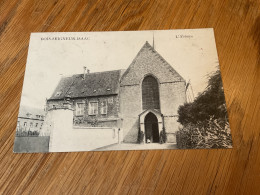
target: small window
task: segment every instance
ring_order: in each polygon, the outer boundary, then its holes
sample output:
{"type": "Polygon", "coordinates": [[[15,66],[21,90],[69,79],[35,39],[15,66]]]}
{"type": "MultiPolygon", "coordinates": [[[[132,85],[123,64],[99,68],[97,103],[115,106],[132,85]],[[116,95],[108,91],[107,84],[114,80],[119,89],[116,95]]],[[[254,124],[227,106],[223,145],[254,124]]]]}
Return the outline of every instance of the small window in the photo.
{"type": "Polygon", "coordinates": [[[102,101],[101,104],[101,114],[105,115],[106,113],[107,115],[107,101],[102,101]]]}
{"type": "Polygon", "coordinates": [[[76,103],[76,114],[77,116],[85,114],[84,113],[84,103],[76,103]]]}
{"type": "Polygon", "coordinates": [[[98,102],[89,102],[89,115],[97,115],[98,113],[98,102]]]}
{"type": "Polygon", "coordinates": [[[31,127],[33,127],[33,123],[31,121],[30,126],[31,127]]]}
{"type": "Polygon", "coordinates": [[[36,122],[35,127],[38,127],[38,123],[37,124],[36,122]]]}
{"type": "Polygon", "coordinates": [[[28,126],[27,125],[27,122],[24,122],[24,127],[28,126]]]}

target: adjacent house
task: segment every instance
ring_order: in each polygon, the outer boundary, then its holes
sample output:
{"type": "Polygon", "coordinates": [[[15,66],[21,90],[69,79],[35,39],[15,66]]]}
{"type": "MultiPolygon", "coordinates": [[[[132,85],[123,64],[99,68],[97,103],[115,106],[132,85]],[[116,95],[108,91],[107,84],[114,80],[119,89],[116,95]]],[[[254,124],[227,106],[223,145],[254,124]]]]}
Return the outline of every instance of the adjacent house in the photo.
{"type": "MultiPolygon", "coordinates": [[[[45,114],[44,110],[23,106],[20,107],[17,123],[17,127],[16,129],[18,135],[19,133],[23,132],[36,132],[40,133],[44,121],[45,115],[45,114]]],[[[24,133],[23,135],[25,135],[24,133]]]]}
{"type": "Polygon", "coordinates": [[[186,82],[168,62],[147,42],[146,42],[140,50],[132,62],[126,70],[119,70],[91,73],[79,74],[61,78],[59,83],[52,95],[47,101],[47,109],[55,109],[64,106],[64,103],[69,103],[74,111],[74,125],[88,127],[108,127],[119,128],[123,135],[123,142],[128,143],[136,143],[140,136],[140,131],[144,135],[142,139],[147,143],[155,143],[160,142],[160,135],[164,132],[167,137],[167,142],[172,143],[176,143],[176,137],[175,133],[178,129],[177,114],[178,107],[186,102],[186,82]]]}
{"type": "Polygon", "coordinates": [[[54,92],[47,102],[47,109],[58,108],[63,106],[64,100],[70,101],[74,110],[74,124],[79,126],[102,127],[117,127],[117,121],[119,118],[119,83],[123,70],[117,70],[115,71],[110,71],[94,73],[90,73],[74,75],[70,77],[63,77],[60,81],[54,92]]]}

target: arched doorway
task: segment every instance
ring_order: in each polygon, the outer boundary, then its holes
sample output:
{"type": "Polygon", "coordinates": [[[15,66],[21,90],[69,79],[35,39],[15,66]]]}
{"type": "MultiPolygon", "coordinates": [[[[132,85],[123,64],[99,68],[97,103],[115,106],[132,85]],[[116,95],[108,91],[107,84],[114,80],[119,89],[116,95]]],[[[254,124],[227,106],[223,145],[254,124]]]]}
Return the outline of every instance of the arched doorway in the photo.
{"type": "Polygon", "coordinates": [[[143,79],[142,86],[142,104],[143,110],[152,109],[160,110],[159,93],[159,88],[157,80],[153,76],[149,75],[143,79]]]}
{"type": "Polygon", "coordinates": [[[149,112],[145,117],[144,123],[145,129],[145,142],[148,143],[159,143],[159,135],[158,120],[156,116],[151,112],[149,112]]]}

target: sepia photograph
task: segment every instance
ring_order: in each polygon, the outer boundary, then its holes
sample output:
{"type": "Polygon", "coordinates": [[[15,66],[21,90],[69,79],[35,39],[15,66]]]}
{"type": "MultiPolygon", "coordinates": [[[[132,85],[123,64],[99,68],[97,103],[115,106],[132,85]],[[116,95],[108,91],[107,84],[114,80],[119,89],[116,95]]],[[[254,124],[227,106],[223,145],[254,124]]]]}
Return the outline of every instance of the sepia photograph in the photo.
{"type": "Polygon", "coordinates": [[[232,148],[232,140],[216,46],[213,28],[204,29],[164,30],[130,31],[98,32],[70,32],[48,33],[31,33],[25,74],[15,137],[14,148],[14,153],[59,152],[89,151],[134,150],[175,149],[203,149],[232,148]]]}

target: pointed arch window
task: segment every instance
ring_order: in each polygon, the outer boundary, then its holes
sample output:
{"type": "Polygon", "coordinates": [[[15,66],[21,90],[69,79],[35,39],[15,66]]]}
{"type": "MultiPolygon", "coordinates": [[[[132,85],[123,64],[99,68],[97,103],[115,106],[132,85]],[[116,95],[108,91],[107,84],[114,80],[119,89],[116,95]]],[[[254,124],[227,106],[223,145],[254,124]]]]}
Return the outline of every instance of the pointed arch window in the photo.
{"type": "Polygon", "coordinates": [[[143,110],[151,109],[155,109],[159,110],[160,109],[159,96],[159,88],[157,80],[152,76],[150,74],[143,79],[142,86],[142,102],[143,110]]]}

